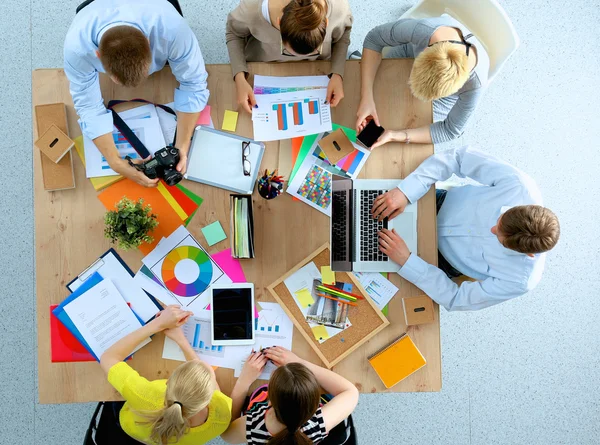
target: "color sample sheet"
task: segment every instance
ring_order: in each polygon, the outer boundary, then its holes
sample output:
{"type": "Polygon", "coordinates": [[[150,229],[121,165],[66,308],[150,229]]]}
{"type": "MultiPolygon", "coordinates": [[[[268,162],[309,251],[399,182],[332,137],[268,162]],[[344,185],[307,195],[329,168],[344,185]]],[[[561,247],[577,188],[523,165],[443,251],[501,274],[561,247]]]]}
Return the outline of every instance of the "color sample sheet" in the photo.
{"type": "MultiPolygon", "coordinates": [[[[309,302],[309,297],[315,302],[315,295],[312,295],[313,281],[316,279],[321,280],[321,273],[313,261],[306,265],[284,280],[284,283],[290,293],[304,316],[306,317],[310,308],[313,304],[309,302]]],[[[340,329],[330,326],[324,326],[317,323],[307,321],[312,330],[317,340],[321,343],[334,336],[344,331],[344,329],[340,329]]],[[[345,329],[351,326],[350,320],[347,317],[345,329]]]]}
{"type": "Polygon", "coordinates": [[[334,164],[329,163],[323,151],[319,146],[319,141],[330,134],[329,132],[322,133],[314,137],[305,138],[303,144],[310,144],[307,154],[296,171],[293,178],[288,184],[286,191],[294,197],[327,215],[330,216],[331,194],[331,182],[333,174],[347,178],[355,179],[364,165],[371,152],[355,143],[355,132],[347,128],[334,125],[334,129],[342,128],[353,144],[355,150],[334,164]]]}
{"type": "Polygon", "coordinates": [[[299,136],[314,134],[326,131],[331,131],[332,127],[330,105],[325,103],[326,99],[327,76],[272,77],[262,76],[255,76],[255,96],[258,107],[253,109],[252,116],[255,140],[264,141],[287,139],[299,136]]]}
{"type": "Polygon", "coordinates": [[[384,308],[399,290],[395,285],[379,273],[372,273],[354,272],[354,274],[368,294],[380,310],[384,308]]]}
{"type": "Polygon", "coordinates": [[[206,308],[210,300],[210,287],[214,284],[232,283],[231,280],[192,236],[185,227],[181,226],[162,242],[146,257],[142,261],[178,303],[184,308],[195,312],[206,308]]]}

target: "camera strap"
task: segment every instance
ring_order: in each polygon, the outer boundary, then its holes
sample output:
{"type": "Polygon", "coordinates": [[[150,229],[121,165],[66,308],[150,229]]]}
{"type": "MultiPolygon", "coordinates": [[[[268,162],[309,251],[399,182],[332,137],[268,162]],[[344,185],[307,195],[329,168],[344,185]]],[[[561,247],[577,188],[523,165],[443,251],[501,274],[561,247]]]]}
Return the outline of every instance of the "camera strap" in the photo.
{"type": "MultiPolygon", "coordinates": [[[[114,125],[141,157],[143,159],[148,158],[151,154],[140,140],[120,116],[114,111],[113,107],[119,104],[130,102],[136,102],[150,104],[160,108],[176,117],[176,112],[166,105],[157,104],[141,99],[134,99],[132,100],[110,100],[107,108],[112,112],[114,125]]],[[[175,146],[176,135],[176,131],[171,145],[175,146]]]]}

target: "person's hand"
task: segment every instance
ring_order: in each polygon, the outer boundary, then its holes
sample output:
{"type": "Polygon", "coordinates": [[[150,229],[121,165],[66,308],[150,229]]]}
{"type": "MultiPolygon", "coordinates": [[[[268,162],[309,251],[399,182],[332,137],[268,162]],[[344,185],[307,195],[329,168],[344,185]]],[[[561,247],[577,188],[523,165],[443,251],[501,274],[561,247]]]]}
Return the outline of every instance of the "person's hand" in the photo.
{"type": "Polygon", "coordinates": [[[394,262],[402,266],[406,263],[411,253],[408,248],[404,240],[396,233],[395,228],[391,231],[384,228],[379,233],[379,247],[380,251],[389,257],[394,262]]]}
{"type": "Polygon", "coordinates": [[[163,331],[164,335],[179,344],[183,342],[187,342],[187,340],[183,331],[181,327],[175,327],[171,328],[168,328],[163,331]]]}
{"type": "Polygon", "coordinates": [[[182,147],[177,147],[179,151],[180,160],[177,165],[175,169],[183,175],[184,175],[187,169],[187,163],[190,144],[190,141],[186,144],[181,146],[182,147]]]}
{"type": "Polygon", "coordinates": [[[256,100],[254,95],[252,86],[246,80],[244,72],[239,72],[235,77],[235,81],[237,93],[237,102],[243,109],[249,113],[252,113],[252,108],[256,106],[256,100]]]}
{"type": "Polygon", "coordinates": [[[371,147],[371,151],[372,150],[387,143],[392,142],[397,140],[397,132],[396,132],[389,130],[385,130],[377,140],[371,147]]]}
{"type": "Polygon", "coordinates": [[[170,329],[182,326],[193,313],[194,312],[189,311],[185,311],[181,309],[179,305],[169,305],[162,311],[157,314],[155,320],[157,323],[160,330],[170,329]]]}
{"type": "Polygon", "coordinates": [[[338,74],[332,74],[328,84],[326,96],[326,103],[329,103],[332,107],[336,107],[343,98],[344,98],[343,81],[342,77],[338,74]]]}
{"type": "Polygon", "coordinates": [[[374,120],[376,125],[380,126],[379,118],[378,117],[374,100],[371,96],[368,98],[362,98],[358,108],[357,114],[356,129],[359,134],[364,129],[369,122],[369,121],[374,120]]]}
{"type": "Polygon", "coordinates": [[[259,351],[253,351],[248,358],[245,363],[240,374],[238,381],[245,386],[250,386],[260,375],[266,365],[268,361],[267,357],[263,353],[259,351]]]}
{"type": "Polygon", "coordinates": [[[374,200],[371,212],[373,218],[382,221],[386,218],[392,219],[404,211],[409,202],[405,194],[399,188],[395,188],[379,196],[374,200]]]}
{"type": "MultiPolygon", "coordinates": [[[[129,179],[143,186],[151,188],[151,187],[155,187],[158,185],[159,179],[151,179],[147,177],[144,173],[129,165],[129,163],[125,160],[120,160],[119,168],[118,166],[117,169],[113,168],[116,172],[129,179]]],[[[151,159],[151,156],[142,161],[137,159],[131,161],[135,164],[140,164],[145,161],[151,159]]]]}
{"type": "Polygon", "coordinates": [[[285,365],[289,363],[296,363],[301,361],[296,354],[289,350],[279,346],[268,348],[263,351],[263,352],[266,357],[273,362],[276,366],[280,366],[285,365]]]}

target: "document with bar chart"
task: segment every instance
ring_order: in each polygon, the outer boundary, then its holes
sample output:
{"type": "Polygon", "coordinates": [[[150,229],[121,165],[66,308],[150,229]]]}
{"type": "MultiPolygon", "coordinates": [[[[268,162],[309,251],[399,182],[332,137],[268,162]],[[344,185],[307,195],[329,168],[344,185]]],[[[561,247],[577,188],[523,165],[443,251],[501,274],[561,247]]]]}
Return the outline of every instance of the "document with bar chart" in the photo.
{"type": "Polygon", "coordinates": [[[332,127],[331,113],[329,104],[325,104],[326,98],[326,89],[318,89],[285,93],[265,94],[255,95],[258,108],[253,109],[253,116],[254,140],[265,141],[279,140],[331,131],[332,127]]]}

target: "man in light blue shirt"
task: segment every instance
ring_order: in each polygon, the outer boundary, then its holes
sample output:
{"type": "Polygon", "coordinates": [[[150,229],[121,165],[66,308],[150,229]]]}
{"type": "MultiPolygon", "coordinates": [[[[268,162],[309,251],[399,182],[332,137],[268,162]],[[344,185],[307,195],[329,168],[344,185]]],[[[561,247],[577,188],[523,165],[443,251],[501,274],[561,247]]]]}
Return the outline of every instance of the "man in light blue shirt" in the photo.
{"type": "Polygon", "coordinates": [[[533,180],[520,170],[494,157],[469,147],[431,156],[394,189],[380,196],[374,203],[372,213],[377,218],[393,217],[402,212],[408,203],[414,203],[424,195],[435,182],[449,179],[453,173],[462,178],[471,177],[482,185],[457,186],[438,196],[438,215],[437,219],[439,263],[444,270],[429,264],[410,251],[400,236],[385,229],[379,234],[380,250],[401,266],[399,274],[422,290],[435,301],[449,310],[475,310],[482,309],[525,294],[537,285],[543,272],[546,252],[554,247],[560,235],[558,219],[550,210],[542,206],[541,194],[533,180]],[[450,279],[463,274],[476,280],[463,282],[460,286],[450,279]]]}
{"type": "Polygon", "coordinates": [[[162,69],[167,62],[180,86],[174,90],[174,101],[177,114],[177,135],[175,145],[180,151],[180,161],[176,169],[185,173],[190,142],[199,114],[206,105],[209,95],[207,88],[207,74],[197,39],[186,22],[172,5],[166,0],[95,0],[77,14],[66,36],[64,51],[64,70],[70,82],[70,89],[83,134],[92,139],[113,170],[145,186],[155,186],[158,180],[151,180],[121,159],[112,138],[113,120],[111,112],[106,110],[100,87],[98,73],[107,73],[115,83],[126,86],[137,86],[149,75],[162,69]]]}

